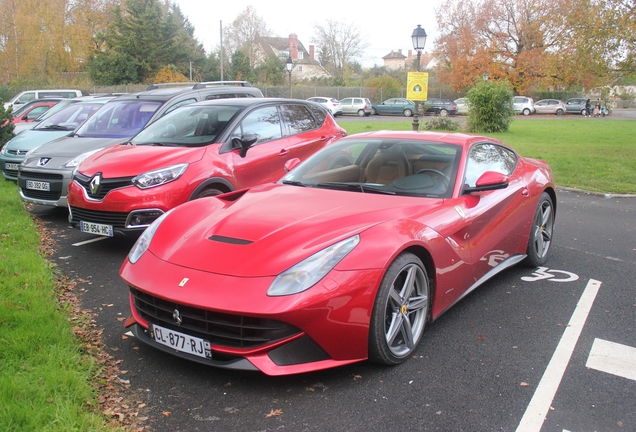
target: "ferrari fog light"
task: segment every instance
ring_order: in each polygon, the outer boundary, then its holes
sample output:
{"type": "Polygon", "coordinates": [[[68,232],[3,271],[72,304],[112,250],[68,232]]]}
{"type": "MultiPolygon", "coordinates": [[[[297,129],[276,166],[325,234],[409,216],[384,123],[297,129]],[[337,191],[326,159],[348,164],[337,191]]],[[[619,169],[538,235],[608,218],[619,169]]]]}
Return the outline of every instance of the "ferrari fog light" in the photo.
{"type": "Polygon", "coordinates": [[[302,292],[313,286],[332,270],[360,241],[359,235],[355,235],[320,251],[304,260],[277,276],[266,293],[270,296],[280,296],[294,294],[302,292]]]}

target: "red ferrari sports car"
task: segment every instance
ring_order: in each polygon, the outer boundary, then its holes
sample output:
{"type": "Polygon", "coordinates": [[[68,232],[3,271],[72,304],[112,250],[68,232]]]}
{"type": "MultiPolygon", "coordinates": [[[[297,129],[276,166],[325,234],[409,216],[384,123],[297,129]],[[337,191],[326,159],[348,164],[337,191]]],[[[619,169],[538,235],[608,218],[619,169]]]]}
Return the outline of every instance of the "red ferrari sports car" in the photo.
{"type": "Polygon", "coordinates": [[[494,275],[520,262],[536,267],[545,263],[552,240],[556,209],[556,192],[550,168],[546,162],[522,157],[504,143],[488,137],[462,134],[382,131],[349,136],[327,146],[302,163],[288,161],[289,172],[281,181],[188,202],[162,215],[139,237],[119,272],[130,288],[131,317],[125,323],[141,341],[181,357],[223,368],[258,370],[270,375],[302,373],[367,360],[391,366],[409,359],[419,345],[426,325],[494,275]]]}

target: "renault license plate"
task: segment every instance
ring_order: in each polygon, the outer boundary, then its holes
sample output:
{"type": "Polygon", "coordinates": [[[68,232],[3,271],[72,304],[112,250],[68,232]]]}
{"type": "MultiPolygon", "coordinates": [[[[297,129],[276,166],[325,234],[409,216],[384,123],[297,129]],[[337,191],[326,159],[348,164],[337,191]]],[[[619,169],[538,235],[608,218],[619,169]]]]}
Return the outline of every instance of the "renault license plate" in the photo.
{"type": "Polygon", "coordinates": [[[102,224],[82,221],[80,221],[80,229],[82,232],[99,235],[113,237],[113,226],[111,225],[102,224]]]}

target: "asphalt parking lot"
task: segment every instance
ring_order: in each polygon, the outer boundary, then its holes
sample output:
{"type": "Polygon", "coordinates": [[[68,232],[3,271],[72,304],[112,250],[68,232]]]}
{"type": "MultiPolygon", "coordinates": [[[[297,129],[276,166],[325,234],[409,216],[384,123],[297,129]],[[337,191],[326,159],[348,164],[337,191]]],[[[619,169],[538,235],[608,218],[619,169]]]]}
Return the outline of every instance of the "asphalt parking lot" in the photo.
{"type": "Polygon", "coordinates": [[[90,236],[68,227],[66,211],[39,206],[31,207],[31,212],[45,222],[57,247],[51,258],[65,274],[74,278],[84,308],[94,311],[97,326],[104,329],[103,339],[109,353],[120,362],[121,380],[128,381],[135,398],[144,402],[149,425],[156,431],[279,431],[383,431],[395,429],[437,431],[636,431],[636,295],[633,288],[636,274],[636,198],[595,195],[559,189],[554,243],[546,267],[537,269],[515,267],[497,276],[427,327],[422,344],[411,359],[399,367],[381,367],[367,362],[310,374],[275,378],[256,373],[212,369],[171,356],[140,343],[122,327],[129,313],[128,289],[118,275],[119,268],[132,244],[131,240],[90,236]]]}

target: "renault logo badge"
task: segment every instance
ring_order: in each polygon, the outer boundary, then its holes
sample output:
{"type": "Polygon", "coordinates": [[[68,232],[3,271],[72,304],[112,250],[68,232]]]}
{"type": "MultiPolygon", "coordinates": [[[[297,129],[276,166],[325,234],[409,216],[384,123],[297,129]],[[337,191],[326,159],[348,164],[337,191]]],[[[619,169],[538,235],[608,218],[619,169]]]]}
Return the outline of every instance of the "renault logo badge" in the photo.
{"type": "Polygon", "coordinates": [[[182,318],[178,309],[175,309],[172,316],[178,326],[180,326],[182,322],[182,318]]]}
{"type": "Polygon", "coordinates": [[[96,195],[99,191],[101,183],[101,173],[97,173],[91,180],[89,184],[90,188],[90,191],[92,195],[96,195]]]}

